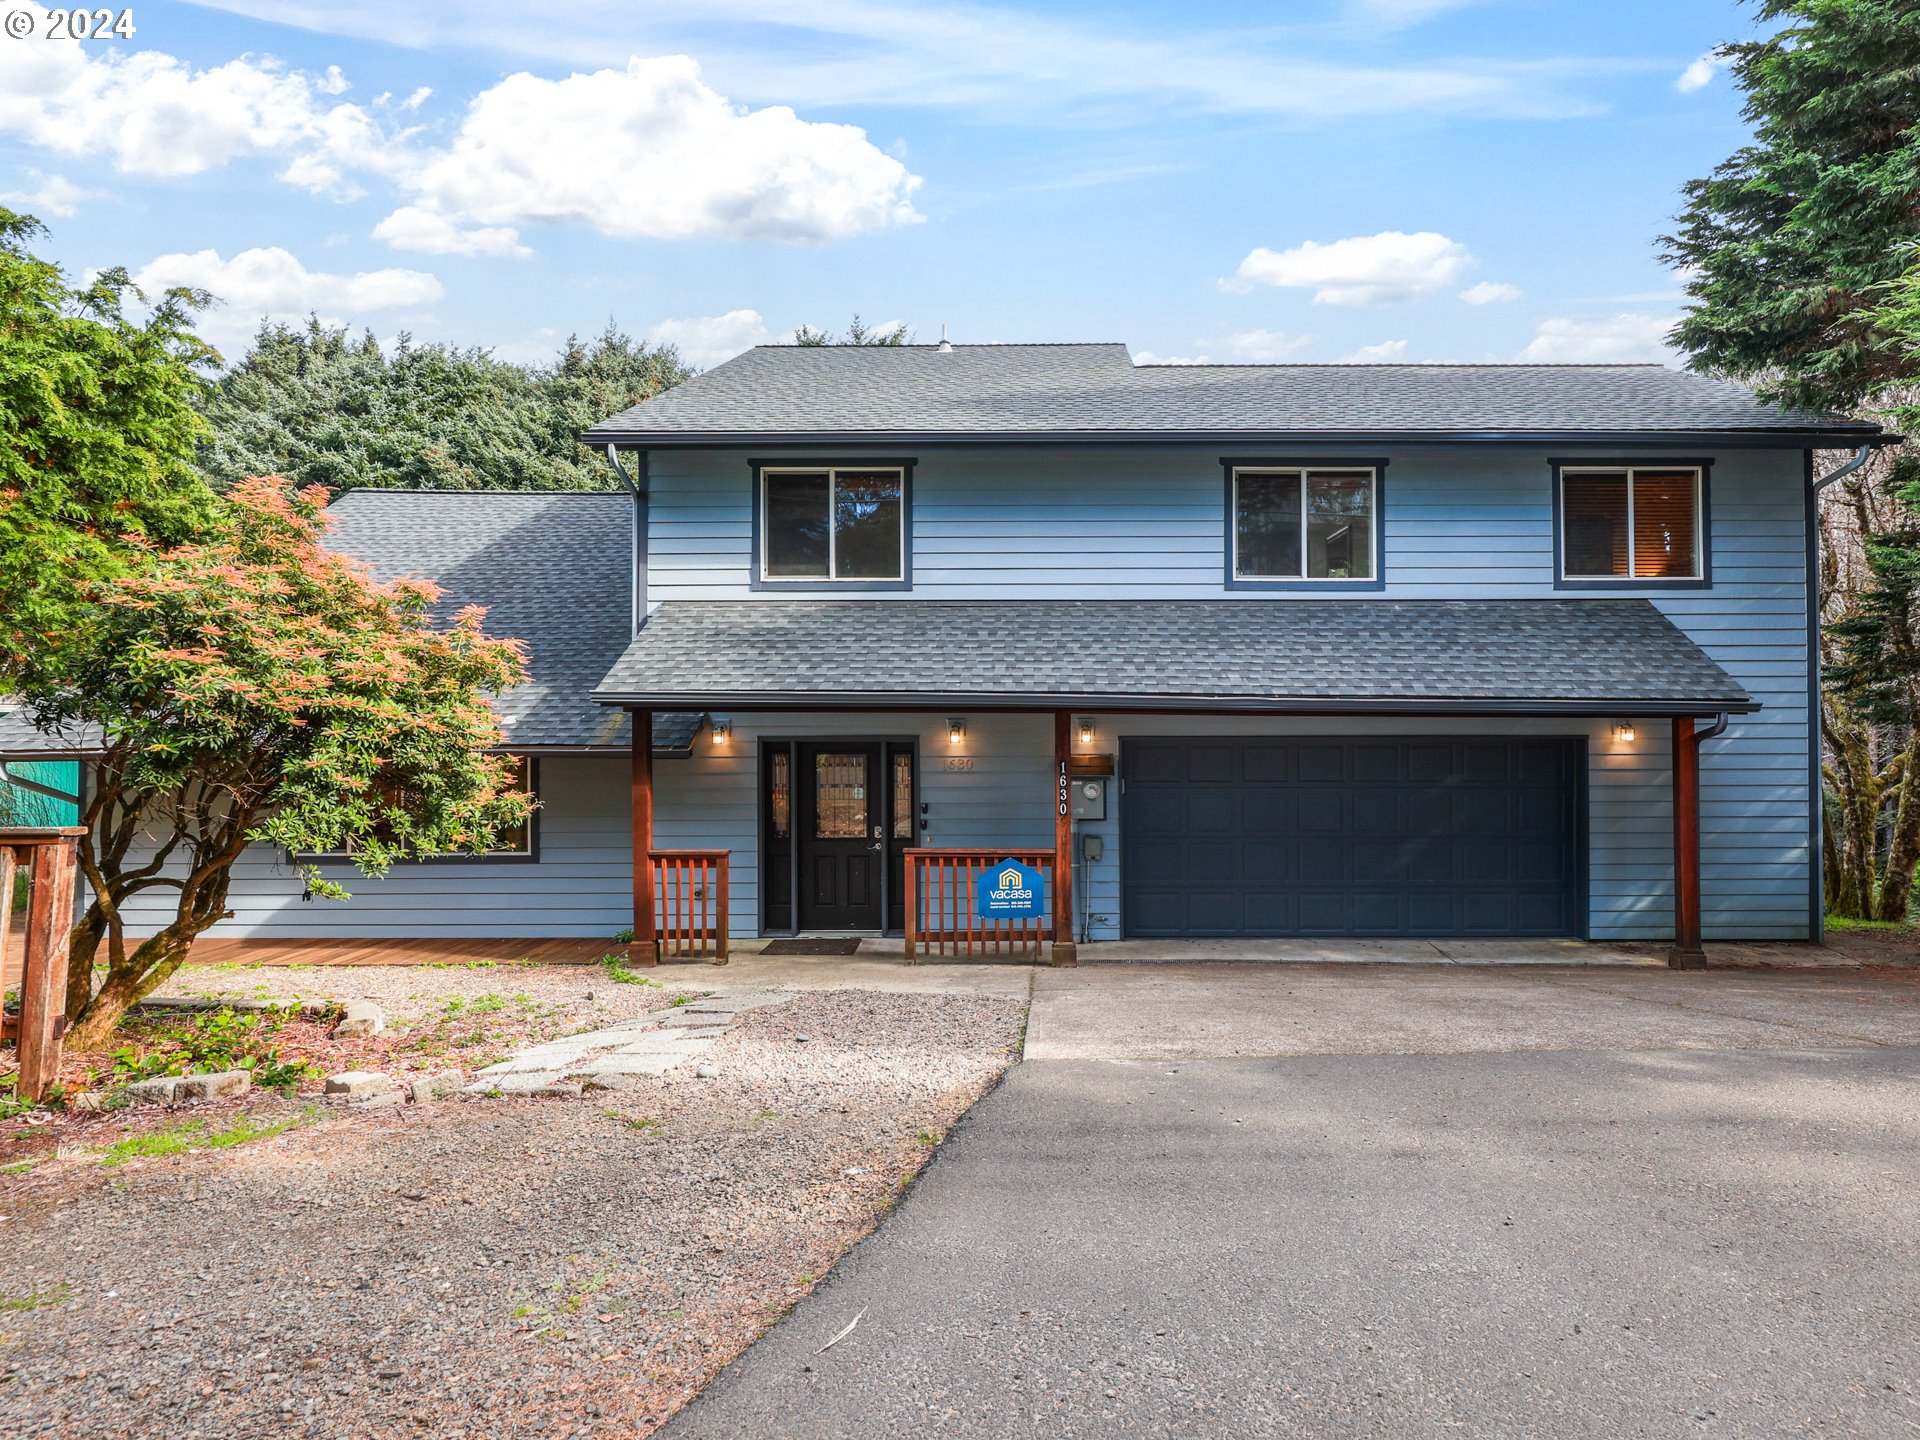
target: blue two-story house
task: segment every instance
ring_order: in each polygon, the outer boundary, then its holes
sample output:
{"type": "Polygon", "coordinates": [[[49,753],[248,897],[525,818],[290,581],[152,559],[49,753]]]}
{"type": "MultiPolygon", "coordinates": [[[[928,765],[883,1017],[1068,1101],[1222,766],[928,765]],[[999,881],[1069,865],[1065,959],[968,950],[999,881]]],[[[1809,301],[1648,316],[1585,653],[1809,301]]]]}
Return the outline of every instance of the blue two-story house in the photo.
{"type": "Polygon", "coordinates": [[[1363,935],[1672,938],[1679,962],[1697,961],[1701,938],[1809,938],[1821,924],[1810,554],[1814,451],[1871,442],[1872,425],[1772,409],[1738,387],[1656,366],[1134,366],[1124,345],[939,346],[888,349],[761,347],[594,428],[587,441],[617,447],[647,510],[646,609],[631,645],[594,692],[601,705],[712,716],[687,758],[639,772],[656,845],[730,851],[732,928],[747,935],[901,928],[910,850],[1052,851],[1055,954],[1114,937],[1363,935]]]}
{"type": "MultiPolygon", "coordinates": [[[[591,429],[631,493],[594,495],[355,492],[338,501],[336,543],[383,574],[430,577],[528,645],[534,681],[501,701],[510,741],[542,803],[533,823],[495,856],[404,865],[341,905],[306,899],[296,858],[256,846],[239,868],[223,936],[604,937],[631,923],[640,959],[701,929],[748,936],[913,934],[923,943],[979,941],[968,888],[979,870],[1014,855],[1046,874],[1044,919],[995,924],[1061,960],[1116,937],[1547,937],[1671,941],[1676,963],[1699,963],[1702,939],[1817,939],[1821,921],[1813,589],[1815,453],[1874,444],[1874,425],[1771,408],[1738,387],[1656,366],[1136,366],[1120,344],[895,347],[760,347],[591,429]]],[[[0,722],[0,758],[48,750],[0,722]]]]}

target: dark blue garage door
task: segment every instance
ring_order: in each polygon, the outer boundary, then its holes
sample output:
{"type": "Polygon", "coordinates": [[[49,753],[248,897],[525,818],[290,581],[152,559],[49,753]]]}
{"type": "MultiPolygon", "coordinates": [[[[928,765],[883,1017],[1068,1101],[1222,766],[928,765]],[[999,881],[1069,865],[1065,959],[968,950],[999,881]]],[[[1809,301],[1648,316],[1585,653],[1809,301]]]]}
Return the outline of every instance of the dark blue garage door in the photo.
{"type": "Polygon", "coordinates": [[[1125,933],[1131,937],[1220,936],[1562,936],[1582,933],[1581,744],[1565,740],[1265,738],[1128,740],[1123,743],[1122,848],[1125,933]]]}

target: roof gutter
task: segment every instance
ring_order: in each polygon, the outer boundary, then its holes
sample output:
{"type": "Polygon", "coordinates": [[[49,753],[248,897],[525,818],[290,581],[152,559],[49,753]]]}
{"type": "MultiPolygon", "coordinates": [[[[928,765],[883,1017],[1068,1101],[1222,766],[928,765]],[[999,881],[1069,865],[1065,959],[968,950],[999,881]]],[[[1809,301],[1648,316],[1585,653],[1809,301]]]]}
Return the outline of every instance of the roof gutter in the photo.
{"type": "Polygon", "coordinates": [[[1147,696],[1085,693],[875,692],[842,692],[831,695],[803,695],[790,692],[691,693],[684,691],[670,695],[600,690],[592,696],[597,704],[635,708],[724,712],[729,710],[794,711],[905,711],[965,709],[1008,712],[1080,709],[1112,714],[1147,713],[1305,715],[1546,715],[1595,718],[1615,716],[1697,716],[1702,712],[1748,715],[1763,708],[1757,700],[1710,697],[1675,699],[1594,698],[1575,700],[1419,697],[1370,699],[1331,697],[1241,697],[1210,695],[1147,696]]]}
{"type": "Polygon", "coordinates": [[[758,430],[668,431],[587,431],[581,438],[589,445],[625,444],[656,449],[732,448],[775,445],[792,449],[916,445],[1005,446],[1061,445],[1104,446],[1180,445],[1222,449],[1269,446],[1336,445],[1447,447],[1496,445],[1561,446],[1706,446],[1718,449],[1755,448],[1835,448],[1889,443],[1892,439],[1870,422],[1827,429],[1622,431],[1618,430],[1464,431],[1300,430],[1244,431],[1213,429],[1149,431],[1063,430],[989,432],[892,430],[799,432],[758,430]]]}

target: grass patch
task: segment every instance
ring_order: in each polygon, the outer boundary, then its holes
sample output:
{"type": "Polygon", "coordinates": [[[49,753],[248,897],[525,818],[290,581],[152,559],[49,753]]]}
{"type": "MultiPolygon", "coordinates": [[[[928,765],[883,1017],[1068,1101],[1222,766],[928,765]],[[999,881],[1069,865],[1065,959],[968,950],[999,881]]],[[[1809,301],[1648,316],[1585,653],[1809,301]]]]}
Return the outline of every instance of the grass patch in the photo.
{"type": "Polygon", "coordinates": [[[71,1286],[64,1281],[42,1290],[31,1290],[20,1296],[14,1296],[0,1293],[0,1313],[21,1313],[30,1312],[47,1305],[64,1304],[71,1297],[71,1286]]]}
{"type": "Polygon", "coordinates": [[[609,979],[614,983],[647,986],[657,986],[661,983],[649,978],[624,964],[625,957],[618,952],[609,952],[601,957],[601,963],[609,979]]]}
{"type": "Polygon", "coordinates": [[[10,1162],[0,1166],[0,1175],[22,1175],[32,1172],[46,1157],[30,1157],[22,1160],[10,1162]]]}
{"type": "Polygon", "coordinates": [[[205,1121],[192,1120],[139,1135],[127,1137],[101,1151],[100,1162],[105,1167],[115,1167],[136,1159],[157,1158],[202,1149],[230,1149],[246,1143],[279,1135],[302,1123],[305,1116],[260,1123],[241,1115],[223,1128],[215,1129],[205,1121]]]}
{"type": "Polygon", "coordinates": [[[1915,928],[1911,921],[1882,922],[1866,920],[1832,914],[1825,916],[1826,929],[1833,932],[1891,933],[1910,931],[1915,928]]]}

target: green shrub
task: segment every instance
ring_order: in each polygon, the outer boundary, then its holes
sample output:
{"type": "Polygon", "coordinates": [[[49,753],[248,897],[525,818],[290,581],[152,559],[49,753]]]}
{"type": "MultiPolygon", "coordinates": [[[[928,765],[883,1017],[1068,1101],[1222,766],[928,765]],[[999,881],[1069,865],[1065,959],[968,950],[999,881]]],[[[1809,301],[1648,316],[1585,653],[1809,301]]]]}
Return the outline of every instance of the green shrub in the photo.
{"type": "Polygon", "coordinates": [[[242,1070],[250,1072],[255,1085],[288,1091],[320,1071],[308,1061],[283,1059],[283,1047],[272,1039],[296,1012],[292,1007],[242,1013],[225,1007],[192,1017],[184,1026],[173,1026],[156,1037],[151,1047],[127,1046],[112,1052],[111,1075],[122,1082],[160,1077],[242,1070]]]}

